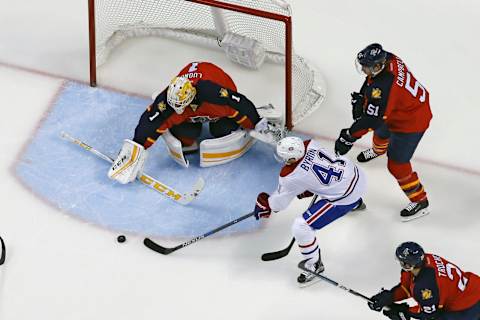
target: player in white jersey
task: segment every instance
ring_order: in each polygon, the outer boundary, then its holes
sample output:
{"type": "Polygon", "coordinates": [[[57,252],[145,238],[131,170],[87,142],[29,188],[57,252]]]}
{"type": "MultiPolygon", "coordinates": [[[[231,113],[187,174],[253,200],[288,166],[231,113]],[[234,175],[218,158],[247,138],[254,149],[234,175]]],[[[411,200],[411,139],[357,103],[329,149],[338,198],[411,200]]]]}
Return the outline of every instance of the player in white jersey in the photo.
{"type": "MultiPolygon", "coordinates": [[[[320,255],[320,251],[314,231],[320,229],[351,211],[366,208],[362,198],[366,190],[366,177],[362,170],[346,157],[337,157],[334,153],[322,148],[319,142],[314,140],[303,141],[297,137],[286,137],[279,141],[276,148],[276,156],[285,163],[280,174],[278,188],[270,195],[264,192],[258,195],[254,213],[257,219],[270,217],[271,212],[284,210],[295,197],[299,199],[316,195],[321,199],[310,206],[302,215],[294,220],[292,227],[292,231],[303,257],[307,259],[306,266],[313,271],[323,272],[324,268],[320,255]]],[[[297,279],[301,286],[309,282],[314,278],[308,273],[302,273],[297,279]]]]}

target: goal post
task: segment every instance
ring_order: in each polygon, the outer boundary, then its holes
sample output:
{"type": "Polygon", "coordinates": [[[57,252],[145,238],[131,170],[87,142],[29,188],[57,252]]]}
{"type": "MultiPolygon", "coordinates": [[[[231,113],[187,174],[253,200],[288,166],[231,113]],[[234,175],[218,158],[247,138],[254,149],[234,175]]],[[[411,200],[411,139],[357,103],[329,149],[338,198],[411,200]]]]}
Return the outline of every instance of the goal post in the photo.
{"type": "MultiPolygon", "coordinates": [[[[284,0],[88,0],[89,24],[90,86],[97,86],[97,68],[107,60],[109,53],[125,39],[140,36],[155,36],[178,39],[192,43],[199,43],[218,50],[228,35],[236,35],[254,44],[257,51],[265,51],[265,60],[283,65],[285,80],[284,86],[285,106],[281,107],[285,126],[290,129],[296,124],[317,109],[324,99],[326,91],[324,79],[318,71],[303,58],[294,53],[292,42],[292,19],[290,6],[284,0]]],[[[240,50],[240,58],[250,53],[240,50]]],[[[261,69],[261,60],[259,66],[252,67],[261,69]]],[[[236,62],[243,63],[230,58],[236,62]]]]}

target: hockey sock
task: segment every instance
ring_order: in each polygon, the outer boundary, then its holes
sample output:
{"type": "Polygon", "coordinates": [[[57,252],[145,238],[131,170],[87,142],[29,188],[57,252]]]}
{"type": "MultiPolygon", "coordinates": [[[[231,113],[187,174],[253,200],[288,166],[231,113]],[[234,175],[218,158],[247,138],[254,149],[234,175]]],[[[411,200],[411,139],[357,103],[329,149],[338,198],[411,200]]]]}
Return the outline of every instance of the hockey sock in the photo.
{"type": "Polygon", "coordinates": [[[390,172],[396,179],[402,190],[411,202],[419,202],[423,201],[427,199],[427,195],[422,184],[421,185],[420,180],[416,172],[413,172],[412,168],[410,163],[398,163],[394,161],[389,159],[388,162],[388,168],[390,172]]]}
{"type": "Polygon", "coordinates": [[[373,144],[372,142],[374,152],[379,155],[381,155],[385,154],[388,148],[389,144],[389,138],[384,139],[375,134],[373,136],[373,144]]]}
{"type": "Polygon", "coordinates": [[[317,241],[314,230],[307,224],[303,218],[297,217],[294,221],[292,228],[292,232],[296,240],[304,259],[309,259],[307,263],[309,267],[319,260],[319,249],[317,241]]]}

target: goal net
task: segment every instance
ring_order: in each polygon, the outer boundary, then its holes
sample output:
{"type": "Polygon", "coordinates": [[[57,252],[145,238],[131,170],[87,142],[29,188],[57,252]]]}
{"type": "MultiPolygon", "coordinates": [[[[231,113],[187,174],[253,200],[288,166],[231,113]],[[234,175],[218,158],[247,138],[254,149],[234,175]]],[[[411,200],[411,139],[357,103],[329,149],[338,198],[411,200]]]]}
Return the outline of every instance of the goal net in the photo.
{"type": "Polygon", "coordinates": [[[127,38],[143,36],[156,36],[177,39],[191,43],[209,47],[213,50],[223,50],[231,60],[261,72],[264,61],[284,66],[285,74],[285,106],[277,106],[281,111],[285,125],[290,129],[318,108],[323,101],[326,93],[325,82],[320,73],[302,57],[294,53],[292,45],[292,21],[290,5],[281,0],[89,0],[90,68],[90,84],[95,87],[97,68],[105,62],[112,50],[127,38]]]}

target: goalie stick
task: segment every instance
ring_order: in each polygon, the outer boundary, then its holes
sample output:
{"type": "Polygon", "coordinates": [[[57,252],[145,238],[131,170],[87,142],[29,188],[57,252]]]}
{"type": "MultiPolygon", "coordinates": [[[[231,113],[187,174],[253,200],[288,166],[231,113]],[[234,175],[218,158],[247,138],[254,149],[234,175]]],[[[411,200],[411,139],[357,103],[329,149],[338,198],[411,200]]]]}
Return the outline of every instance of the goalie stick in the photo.
{"type": "MultiPolygon", "coordinates": [[[[167,197],[176,202],[183,205],[187,205],[197,197],[203,189],[205,184],[204,180],[200,177],[193,186],[192,190],[188,193],[181,194],[177,191],[152,177],[142,172],[142,175],[137,177],[138,180],[145,185],[167,197]]],[[[84,149],[94,154],[98,157],[110,163],[113,163],[113,159],[90,146],[78,139],[73,137],[66,133],[62,131],[61,136],[62,138],[68,141],[78,145],[84,149]]]]}
{"type": "Polygon", "coordinates": [[[150,249],[164,255],[167,255],[175,251],[185,247],[218,232],[233,225],[250,217],[254,215],[254,212],[251,212],[238,218],[199,236],[198,236],[187,241],[174,247],[169,248],[161,246],[156,243],[148,238],[144,238],[144,245],[150,249]]]}
{"type": "MultiPolygon", "coordinates": [[[[289,245],[285,248],[281,250],[273,252],[266,253],[261,256],[261,260],[264,261],[270,261],[279,259],[284,257],[288,255],[295,241],[295,237],[294,239],[293,237],[289,245]]],[[[314,204],[318,196],[318,195],[315,194],[309,205],[309,208],[314,204]]]]}
{"type": "Polygon", "coordinates": [[[0,237],[1,247],[0,266],[1,265],[3,265],[5,261],[6,257],[6,249],[4,241],[2,237],[0,237]]]}

